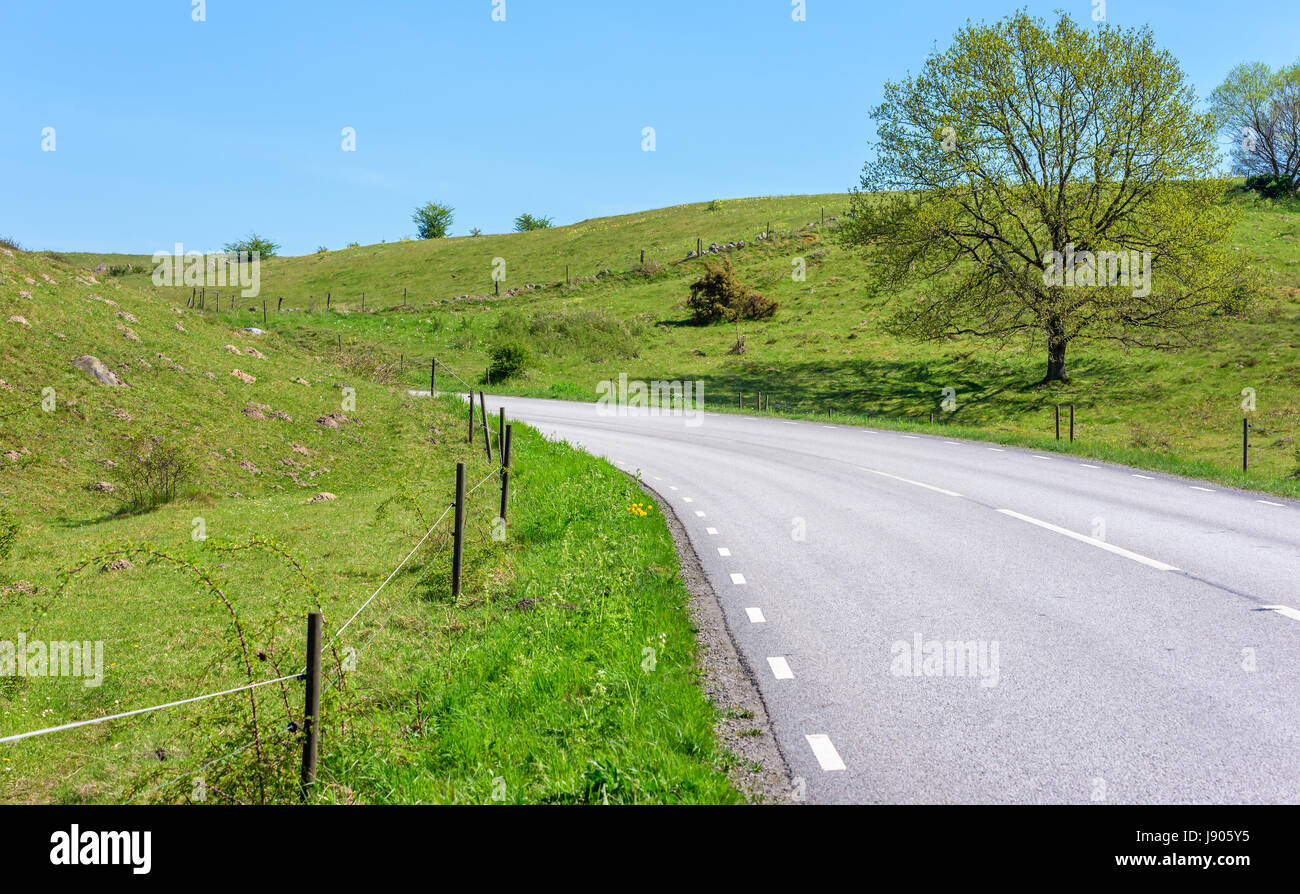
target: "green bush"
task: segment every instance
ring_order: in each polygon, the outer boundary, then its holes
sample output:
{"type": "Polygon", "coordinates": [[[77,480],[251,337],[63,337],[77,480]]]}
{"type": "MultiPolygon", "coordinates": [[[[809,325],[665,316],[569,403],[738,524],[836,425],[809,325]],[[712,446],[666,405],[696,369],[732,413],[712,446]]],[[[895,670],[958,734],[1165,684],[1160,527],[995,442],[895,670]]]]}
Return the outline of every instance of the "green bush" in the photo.
{"type": "Polygon", "coordinates": [[[454,218],[454,207],[437,202],[431,201],[414,211],[412,220],[417,224],[419,238],[424,239],[443,238],[447,236],[454,218]]]}
{"type": "Polygon", "coordinates": [[[537,216],[527,213],[523,213],[516,218],[514,222],[516,232],[520,232],[544,229],[549,228],[553,225],[553,219],[541,216],[537,216]]]}
{"type": "Polygon", "coordinates": [[[111,455],[115,463],[110,474],[116,484],[126,509],[133,511],[143,511],[168,503],[176,497],[181,488],[196,478],[196,466],[186,450],[174,443],[162,441],[158,436],[138,436],[125,439],[117,444],[111,455]]]}
{"type": "Polygon", "coordinates": [[[702,326],[724,321],[759,320],[768,319],[774,315],[779,306],[777,302],[760,294],[750,286],[739,281],[728,260],[721,266],[709,264],[705,272],[690,288],[691,293],[686,303],[692,322],[702,326]]]}
{"type": "Polygon", "coordinates": [[[490,364],[488,370],[488,376],[491,381],[496,382],[511,378],[524,372],[529,362],[529,352],[527,348],[522,342],[513,341],[500,343],[492,347],[490,353],[490,364]]]}
{"type": "Polygon", "coordinates": [[[7,510],[0,509],[0,565],[7,561],[20,531],[20,525],[7,510]]]}
{"type": "Polygon", "coordinates": [[[1245,189],[1258,193],[1265,198],[1276,199],[1288,197],[1295,194],[1297,185],[1292,175],[1253,175],[1246,178],[1245,189]]]}

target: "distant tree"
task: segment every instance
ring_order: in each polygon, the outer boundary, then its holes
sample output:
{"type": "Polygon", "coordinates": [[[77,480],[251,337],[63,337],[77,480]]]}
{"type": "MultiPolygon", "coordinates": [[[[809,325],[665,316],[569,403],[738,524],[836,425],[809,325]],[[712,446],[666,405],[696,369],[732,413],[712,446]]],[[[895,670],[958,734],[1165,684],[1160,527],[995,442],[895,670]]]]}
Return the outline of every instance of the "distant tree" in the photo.
{"type": "Polygon", "coordinates": [[[544,229],[549,228],[553,225],[553,219],[540,216],[535,216],[529,213],[523,213],[516,218],[514,222],[516,232],[520,232],[544,229]]]}
{"type": "Polygon", "coordinates": [[[416,209],[413,215],[413,221],[417,224],[419,238],[423,239],[442,238],[446,237],[454,218],[454,207],[432,201],[416,209]]]}
{"type": "Polygon", "coordinates": [[[276,256],[281,246],[270,239],[260,236],[254,232],[250,232],[247,236],[239,240],[225,244],[224,251],[230,254],[259,252],[262,258],[268,258],[276,256]]]}
{"type": "Polygon", "coordinates": [[[1241,64],[1231,70],[1225,80],[1210,96],[1211,112],[1221,133],[1231,140],[1230,154],[1234,173],[1247,176],[1260,176],[1287,183],[1292,192],[1300,188],[1300,62],[1288,67],[1274,70],[1264,63],[1241,64]]]}
{"type": "Polygon", "coordinates": [[[970,24],[959,30],[950,48],[932,53],[917,76],[884,85],[884,101],[872,114],[877,126],[876,160],[867,163],[840,237],[865,255],[872,281],[896,303],[888,325],[896,333],[927,340],[969,335],[1006,341],[1016,337],[1047,346],[1046,382],[1066,379],[1066,349],[1078,340],[1111,339],[1127,344],[1166,347],[1188,342],[1201,324],[1219,315],[1239,312],[1257,291],[1254,277],[1226,246],[1239,212],[1222,199],[1229,184],[1211,178],[1218,165],[1214,121],[1195,109],[1195,94],[1174,57],[1156,46],[1149,28],[1082,28],[1063,13],[1054,27],[1023,12],[995,24],[970,24]]]}

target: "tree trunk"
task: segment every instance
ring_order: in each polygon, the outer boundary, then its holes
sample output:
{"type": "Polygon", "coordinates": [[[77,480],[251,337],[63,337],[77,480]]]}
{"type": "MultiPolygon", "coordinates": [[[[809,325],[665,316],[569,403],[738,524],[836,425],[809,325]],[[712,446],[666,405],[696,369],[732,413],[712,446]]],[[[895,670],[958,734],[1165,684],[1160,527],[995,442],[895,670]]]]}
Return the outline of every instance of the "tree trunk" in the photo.
{"type": "Polygon", "coordinates": [[[1066,372],[1066,363],[1065,359],[1067,343],[1063,339],[1049,338],[1048,346],[1049,358],[1044,383],[1056,381],[1068,382],[1069,378],[1066,372]]]}

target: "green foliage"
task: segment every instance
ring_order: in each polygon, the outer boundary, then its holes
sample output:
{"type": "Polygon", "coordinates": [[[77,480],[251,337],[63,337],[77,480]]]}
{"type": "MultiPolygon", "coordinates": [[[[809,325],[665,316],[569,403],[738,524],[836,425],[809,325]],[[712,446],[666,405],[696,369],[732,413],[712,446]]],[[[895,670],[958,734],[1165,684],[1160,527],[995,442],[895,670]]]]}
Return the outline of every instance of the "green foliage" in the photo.
{"type": "Polygon", "coordinates": [[[752,287],[739,280],[728,259],[721,265],[708,264],[705,273],[690,286],[690,296],[685,303],[693,322],[702,326],[724,321],[735,322],[742,320],[765,320],[771,318],[779,307],[778,303],[761,295],[752,287]]]}
{"type": "Polygon", "coordinates": [[[469,235],[472,237],[477,237],[482,235],[482,231],[479,227],[471,228],[469,235]]]}
{"type": "Polygon", "coordinates": [[[1210,96],[1210,108],[1216,127],[1229,140],[1233,171],[1237,174],[1271,176],[1280,184],[1287,177],[1292,196],[1300,185],[1300,63],[1274,70],[1264,63],[1249,63],[1236,66],[1210,96]]]}
{"type": "Polygon", "coordinates": [[[110,476],[116,484],[125,508],[131,511],[145,511],[170,502],[176,497],[180,489],[195,480],[197,468],[188,451],[173,441],[165,441],[158,437],[138,435],[126,438],[116,443],[111,452],[115,465],[110,471],[110,476]]]}
{"type": "Polygon", "coordinates": [[[1284,198],[1297,194],[1297,179],[1289,174],[1280,175],[1264,174],[1248,176],[1245,180],[1244,189],[1258,193],[1265,198],[1274,199],[1284,198]]]}
{"type": "Polygon", "coordinates": [[[419,239],[446,238],[454,219],[454,208],[448,205],[434,201],[430,201],[414,210],[412,218],[418,228],[419,239]]]}
{"type": "Polygon", "coordinates": [[[281,246],[269,238],[263,237],[255,232],[251,232],[241,239],[226,244],[223,249],[229,254],[247,253],[248,254],[259,253],[262,259],[274,257],[277,255],[281,246]]]}
{"type": "Polygon", "coordinates": [[[490,364],[487,371],[489,379],[495,383],[520,375],[525,371],[529,362],[529,349],[522,343],[513,341],[496,344],[490,350],[490,364]]]}
{"type": "Polygon", "coordinates": [[[0,565],[4,564],[11,553],[21,529],[20,524],[7,509],[0,509],[0,565]]]}
{"type": "Polygon", "coordinates": [[[551,228],[553,224],[552,218],[540,216],[536,216],[529,213],[522,213],[514,220],[514,227],[516,232],[534,231],[551,228]]]}
{"type": "Polygon", "coordinates": [[[1192,342],[1212,319],[1240,313],[1257,291],[1257,282],[1226,246],[1239,214],[1222,200],[1227,184],[1212,178],[1219,160],[1214,121],[1196,110],[1196,96],[1174,57],[1145,28],[1079,27],[1064,12],[1053,28],[1023,12],[993,25],[972,24],[960,29],[950,49],[932,53],[917,76],[884,85],[884,101],[873,113],[879,138],[875,160],[867,164],[841,238],[864,253],[870,282],[895,302],[890,332],[918,339],[945,339],[961,334],[1047,345],[1047,381],[1066,379],[1066,348],[1088,339],[1164,348],[1192,342]],[[1151,290],[1134,281],[1105,277],[1053,282],[1044,274],[1055,258],[1074,257],[1075,252],[1152,253],[1151,290]]]}

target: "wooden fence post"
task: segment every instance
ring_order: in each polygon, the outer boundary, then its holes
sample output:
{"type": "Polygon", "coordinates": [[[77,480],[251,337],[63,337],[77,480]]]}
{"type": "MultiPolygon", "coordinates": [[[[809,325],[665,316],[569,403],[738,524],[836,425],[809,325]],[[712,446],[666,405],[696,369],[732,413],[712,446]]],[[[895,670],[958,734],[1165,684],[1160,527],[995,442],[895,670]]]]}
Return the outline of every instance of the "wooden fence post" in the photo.
{"type": "Polygon", "coordinates": [[[1242,466],[1243,474],[1247,473],[1248,469],[1249,435],[1249,424],[1248,417],[1243,417],[1242,440],[1242,466]]]}
{"type": "Polygon", "coordinates": [[[507,517],[508,507],[509,485],[512,444],[512,425],[506,425],[501,449],[502,457],[501,491],[500,502],[500,517],[504,522],[507,517]]]}
{"type": "Polygon", "coordinates": [[[315,779],[318,757],[318,736],[320,697],[322,615],[318,612],[312,612],[308,614],[304,709],[303,722],[303,746],[300,793],[303,800],[307,800],[315,779]]]}
{"type": "Polygon", "coordinates": [[[1054,406],[1055,418],[1055,440],[1060,441],[1060,404],[1054,406]]]}
{"type": "Polygon", "coordinates": [[[1069,438],[1070,442],[1074,442],[1075,438],[1075,406],[1072,402],[1069,406],[1070,411],[1069,422],[1069,438]]]}
{"type": "Polygon", "coordinates": [[[458,600],[461,592],[461,574],[463,555],[465,494],[465,466],[463,462],[457,463],[456,476],[456,491],[454,517],[454,539],[452,563],[452,594],[453,600],[458,600]]]}
{"type": "Polygon", "coordinates": [[[480,390],[479,394],[482,413],[482,422],[486,453],[490,464],[493,456],[492,451],[489,425],[486,410],[486,405],[485,392],[480,390]]]}
{"type": "Polygon", "coordinates": [[[430,395],[432,399],[436,394],[436,358],[431,359],[430,395]]]}

